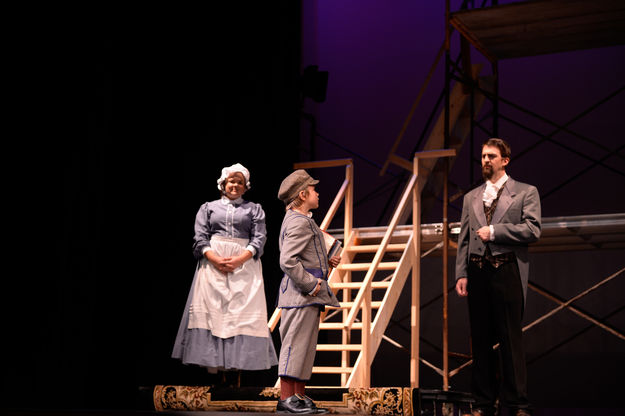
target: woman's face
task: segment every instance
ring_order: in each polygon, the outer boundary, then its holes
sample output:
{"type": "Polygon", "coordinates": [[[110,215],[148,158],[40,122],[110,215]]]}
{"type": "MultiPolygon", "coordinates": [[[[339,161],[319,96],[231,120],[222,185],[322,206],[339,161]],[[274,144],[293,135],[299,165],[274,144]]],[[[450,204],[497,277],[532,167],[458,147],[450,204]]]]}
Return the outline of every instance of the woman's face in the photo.
{"type": "Polygon", "coordinates": [[[245,179],[242,173],[238,172],[232,172],[226,179],[224,183],[224,193],[228,199],[234,200],[240,197],[244,194],[247,189],[245,179]]]}

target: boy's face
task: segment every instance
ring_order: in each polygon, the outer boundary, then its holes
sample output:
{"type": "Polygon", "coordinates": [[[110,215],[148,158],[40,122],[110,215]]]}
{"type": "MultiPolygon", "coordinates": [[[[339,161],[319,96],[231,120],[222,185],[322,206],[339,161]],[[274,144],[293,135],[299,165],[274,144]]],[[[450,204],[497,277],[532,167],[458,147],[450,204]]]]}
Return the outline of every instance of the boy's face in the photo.
{"type": "Polygon", "coordinates": [[[308,196],[305,198],[304,203],[308,208],[309,210],[318,208],[319,204],[319,195],[317,191],[316,190],[314,185],[309,185],[307,191],[308,189],[308,196]]]}

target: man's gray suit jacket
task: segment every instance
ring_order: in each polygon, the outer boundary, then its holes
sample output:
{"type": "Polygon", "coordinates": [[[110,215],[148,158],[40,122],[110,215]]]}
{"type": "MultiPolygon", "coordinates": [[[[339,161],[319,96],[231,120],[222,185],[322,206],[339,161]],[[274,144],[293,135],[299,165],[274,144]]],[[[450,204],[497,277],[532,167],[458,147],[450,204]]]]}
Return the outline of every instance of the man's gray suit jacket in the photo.
{"type": "Polygon", "coordinates": [[[497,255],[509,252],[515,252],[523,289],[524,300],[526,297],[529,273],[528,244],[538,240],[541,233],[541,209],[540,198],[537,190],[534,186],[516,181],[509,177],[501,194],[491,220],[494,230],[495,240],[487,243],[483,242],[477,235],[477,229],[487,225],[482,198],[486,185],[479,186],[465,195],[463,205],[461,220],[461,228],[458,240],[456,263],[456,279],[468,276],[468,267],[470,255],[474,254],[481,256],[485,254],[486,244],[490,246],[491,254],[497,255]]]}

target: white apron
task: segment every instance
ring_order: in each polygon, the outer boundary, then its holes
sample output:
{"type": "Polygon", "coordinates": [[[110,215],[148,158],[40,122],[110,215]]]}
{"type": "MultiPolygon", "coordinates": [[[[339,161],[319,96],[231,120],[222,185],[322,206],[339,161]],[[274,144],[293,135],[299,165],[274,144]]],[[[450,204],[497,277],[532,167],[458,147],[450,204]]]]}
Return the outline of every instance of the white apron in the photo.
{"type": "MultiPolygon", "coordinates": [[[[232,273],[225,275],[219,271],[206,259],[202,257],[197,269],[189,312],[189,329],[198,328],[210,330],[213,335],[220,338],[228,338],[239,335],[246,335],[266,338],[269,336],[262,269],[260,259],[250,259],[232,273]]],[[[244,239],[215,236],[211,239],[211,249],[219,256],[228,257],[240,254],[247,247],[248,240],[244,239]]]]}

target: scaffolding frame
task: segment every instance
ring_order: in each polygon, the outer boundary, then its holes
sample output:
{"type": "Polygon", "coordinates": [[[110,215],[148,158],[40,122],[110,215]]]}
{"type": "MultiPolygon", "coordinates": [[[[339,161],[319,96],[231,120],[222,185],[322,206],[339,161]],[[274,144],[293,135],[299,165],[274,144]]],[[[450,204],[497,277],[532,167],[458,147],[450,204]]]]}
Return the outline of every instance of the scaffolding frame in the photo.
{"type": "MultiPolygon", "coordinates": [[[[417,152],[440,107],[444,118],[444,141],[440,147],[447,149],[451,141],[450,110],[450,97],[452,81],[461,84],[470,97],[470,125],[468,142],[473,150],[476,130],[480,130],[492,137],[498,136],[501,121],[510,123],[538,137],[537,141],[519,153],[516,158],[521,158],[543,143],[548,142],[589,161],[590,165],[573,173],[569,178],[541,195],[543,200],[552,195],[577,178],[586,174],[596,167],[603,167],[620,176],[625,176],[624,172],[605,163],[612,156],[625,159],[620,153],[625,144],[611,150],[600,143],[573,130],[570,126],[625,91],[624,84],[581,111],[565,123],[558,123],[545,116],[506,99],[499,94],[499,59],[553,53],[566,50],[587,49],[612,45],[625,45],[625,4],[616,0],[599,0],[592,2],[577,0],[534,0],[498,6],[497,0],[491,0],[491,7],[486,0],[476,8],[474,0],[464,0],[458,12],[450,11],[450,1],[445,1],[445,39],[434,60],[383,166],[378,166],[381,176],[389,173],[392,177],[388,183],[396,182],[395,189],[380,217],[379,223],[387,210],[393,203],[394,197],[406,178],[412,156],[417,152]],[[587,7],[603,9],[602,14],[612,19],[605,36],[594,37],[591,41],[584,41],[584,34],[576,33],[578,44],[563,46],[557,43],[546,43],[547,47],[539,51],[521,48],[515,52],[508,50],[491,52],[479,36],[473,36],[472,27],[462,20],[473,13],[487,11],[491,13],[505,8],[510,16],[518,15],[518,10],[529,5],[533,7],[551,6],[551,16],[557,16],[557,10],[575,9],[573,15],[589,15],[587,7]],[[409,158],[403,158],[396,154],[399,144],[419,106],[432,77],[439,66],[444,57],[445,84],[409,158]],[[472,46],[488,59],[492,70],[493,86],[490,90],[480,83],[474,73],[470,53],[472,46]],[[547,134],[543,134],[501,112],[503,104],[554,128],[547,134]],[[560,132],[565,132],[604,152],[602,156],[593,158],[554,138],[560,132]],[[491,111],[481,119],[476,119],[474,101],[476,94],[482,94],[491,104],[491,111]],[[458,30],[460,37],[460,51],[455,61],[451,57],[451,35],[458,30]],[[403,168],[400,174],[387,171],[391,163],[403,168]],[[489,118],[492,125],[486,126],[489,118]]],[[[530,252],[625,248],[625,214],[615,214],[572,217],[543,218],[543,236],[539,242],[530,246],[530,252]],[[614,234],[604,241],[589,241],[587,233],[615,226],[614,234]],[[550,230],[556,233],[553,239],[546,238],[550,230]],[[614,221],[611,225],[604,221],[614,221]]],[[[625,307],[621,306],[607,316],[598,318],[572,304],[615,278],[625,276],[625,269],[621,269],[607,278],[567,300],[530,281],[529,289],[557,304],[555,308],[526,326],[524,332],[563,310],[568,310],[617,337],[625,340],[623,332],[608,325],[605,320],[625,307]]],[[[424,225],[424,229],[432,227],[445,235],[446,244],[440,241],[420,257],[433,253],[447,259],[449,248],[454,248],[455,227],[460,225],[447,222],[447,207],[479,183],[474,179],[473,168],[480,161],[470,154],[469,172],[470,184],[466,190],[449,181],[449,162],[445,161],[439,169],[446,179],[439,185],[444,188],[443,207],[443,223],[424,225]],[[447,196],[450,184],[458,190],[452,195],[447,196]]],[[[419,357],[421,363],[443,376],[443,390],[449,389],[449,379],[471,363],[470,356],[449,351],[445,323],[443,324],[443,369],[419,357]],[[451,371],[446,363],[451,356],[466,358],[466,362],[451,371]]],[[[445,322],[448,313],[445,298],[453,289],[445,285],[440,295],[421,304],[422,309],[443,298],[443,318],[445,322]]],[[[447,260],[443,265],[442,282],[448,282],[447,260]]],[[[576,337],[579,333],[571,338],[547,350],[546,355],[576,337]]],[[[337,238],[341,238],[341,230],[329,230],[337,238]]],[[[402,348],[401,344],[385,336],[384,339],[402,348]]],[[[340,147],[329,139],[315,132],[317,136],[340,147]]],[[[583,23],[570,27],[583,28],[583,23]]],[[[601,24],[594,29],[603,30],[601,24]]],[[[375,167],[373,162],[364,160],[375,167]]],[[[360,155],[349,152],[362,159],[360,155]]]]}
{"type": "MultiPolygon", "coordinates": [[[[445,2],[445,38],[380,172],[381,176],[385,174],[390,164],[402,166],[407,162],[395,153],[414,115],[433,74],[444,56],[445,84],[412,152],[417,152],[441,104],[444,120],[444,148],[450,147],[452,127],[450,117],[452,82],[460,83],[469,95],[470,120],[469,137],[469,185],[466,190],[453,183],[458,191],[451,197],[446,197],[449,184],[449,163],[438,166],[445,179],[445,196],[442,201],[445,223],[448,204],[479,184],[482,179],[474,179],[474,166],[481,162],[471,154],[475,143],[475,131],[479,130],[491,137],[498,137],[501,122],[507,122],[537,137],[537,141],[520,152],[515,158],[520,159],[546,141],[591,163],[578,170],[559,184],[540,195],[542,200],[551,196],[574,180],[599,166],[625,178],[625,172],[604,162],[613,155],[625,161],[625,157],[619,153],[625,148],[625,143],[612,150],[593,139],[572,130],[570,126],[625,91],[625,83],[589,106],[562,124],[499,95],[499,60],[514,57],[520,57],[625,44],[625,4],[616,0],[600,0],[593,2],[578,0],[534,0],[501,5],[495,0],[483,0],[477,8],[474,0],[464,0],[457,12],[451,12],[450,1],[445,2]],[[471,46],[479,51],[491,64],[493,83],[492,89],[486,89],[478,79],[471,61],[471,46]],[[547,135],[502,113],[502,104],[554,128],[547,135]],[[555,138],[562,131],[605,153],[599,157],[592,157],[555,138]],[[474,100],[477,93],[484,95],[491,104],[491,111],[480,120],[476,119],[474,100]],[[460,50],[455,61],[451,56],[451,37],[455,30],[460,34],[460,50]],[[485,123],[490,117],[491,125],[485,123]]],[[[565,300],[530,281],[529,289],[558,304],[556,308],[528,325],[525,331],[561,310],[567,309],[621,339],[625,339],[622,332],[607,325],[605,321],[575,307],[571,303],[592,292],[608,281],[622,274],[621,269],[598,285],[594,285],[578,297],[565,300]]],[[[461,357],[466,355],[447,351],[447,313],[446,295],[453,289],[443,288],[442,296],[443,300],[443,368],[438,368],[431,363],[422,362],[442,376],[444,390],[448,389],[448,379],[471,363],[470,359],[459,367],[449,372],[447,363],[448,354],[461,357]]],[[[570,241],[558,247],[553,246],[541,247],[541,251],[560,250],[568,248],[575,250],[580,246],[569,246],[570,241]]],[[[442,280],[448,282],[446,262],[443,266],[442,280]]],[[[599,244],[585,248],[613,248],[616,246],[599,244]]],[[[579,221],[586,223],[594,221],[595,216],[586,216],[579,221]]],[[[435,301],[424,302],[423,308],[435,301]]],[[[449,250],[449,243],[442,250],[449,250]]],[[[394,194],[400,188],[398,182],[394,194]]],[[[443,258],[449,257],[445,251],[443,258]]],[[[625,306],[616,309],[621,311],[625,306]]]]}
{"type": "MultiPolygon", "coordinates": [[[[506,121],[538,137],[538,141],[519,153],[514,159],[519,159],[546,141],[589,161],[591,165],[575,173],[555,187],[540,196],[545,199],[575,179],[587,173],[598,165],[625,178],[625,172],[604,163],[607,158],[616,156],[625,162],[625,157],[618,153],[625,148],[624,144],[612,150],[568,127],[574,123],[625,91],[625,83],[603,98],[592,104],[563,124],[558,123],[499,95],[499,60],[559,52],[625,44],[625,5],[617,0],[599,0],[592,2],[573,0],[537,0],[513,3],[499,6],[497,0],[491,0],[491,7],[486,7],[487,0],[483,1],[480,7],[470,9],[474,1],[464,0],[458,12],[450,12],[450,1],[446,0],[445,63],[445,114],[449,114],[449,93],[452,80],[460,83],[470,90],[471,102],[477,90],[492,102],[492,110],[489,115],[492,119],[492,125],[489,130],[481,120],[475,120],[475,114],[471,115],[470,145],[473,150],[475,128],[479,129],[492,137],[498,137],[500,121],[506,121]],[[512,35],[504,28],[482,28],[482,20],[502,20],[513,25],[536,26],[546,18],[545,27],[556,17],[565,22],[557,24],[562,26],[570,21],[575,21],[577,25],[567,29],[557,28],[560,32],[556,38],[543,28],[544,32],[534,36],[530,30],[514,32],[514,41],[510,40],[511,47],[500,41],[495,41],[498,33],[506,34],[512,40],[512,35]],[[474,47],[491,63],[494,80],[494,92],[484,89],[471,74],[470,46],[474,47]],[[507,105],[522,113],[553,127],[553,131],[545,135],[501,113],[501,104],[507,105]],[[594,158],[554,138],[559,132],[565,132],[606,152],[601,158],[594,158]],[[455,63],[451,58],[451,36],[454,29],[460,33],[460,57],[455,63]],[[566,35],[573,36],[574,40],[564,44],[558,39],[566,35]],[[534,44],[545,45],[536,50],[534,44]],[[588,26],[584,28],[585,21],[588,26]]],[[[473,180],[473,166],[480,162],[471,156],[469,165],[470,175],[473,180]]],[[[449,125],[446,121],[445,140],[449,142],[449,125]]],[[[470,188],[477,185],[472,179],[470,188]]]]}
{"type": "MultiPolygon", "coordinates": [[[[450,143],[450,93],[452,80],[460,83],[469,90],[471,114],[470,137],[470,189],[477,185],[473,177],[474,162],[480,164],[472,154],[474,146],[474,130],[479,128],[491,137],[498,137],[500,121],[506,121],[539,137],[538,141],[517,156],[521,157],[542,143],[548,141],[589,161],[591,165],[577,172],[560,184],[540,196],[543,200],[596,166],[601,166],[625,177],[625,172],[607,165],[603,161],[615,155],[625,160],[619,153],[625,145],[610,150],[599,143],[572,130],[569,126],[625,90],[625,84],[582,111],[564,124],[559,124],[546,117],[501,97],[499,93],[499,59],[520,57],[613,45],[625,45],[625,5],[614,0],[599,0],[595,2],[551,0],[537,0],[515,3],[499,6],[497,0],[492,0],[491,7],[485,7],[486,0],[476,9],[473,0],[464,0],[458,12],[451,13],[450,1],[446,0],[445,19],[445,85],[444,89],[445,147],[450,143]],[[491,64],[494,86],[492,92],[482,88],[473,74],[470,51],[471,46],[484,55],[491,64]],[[545,135],[501,113],[500,107],[502,103],[552,126],[555,130],[545,135]],[[564,131],[607,152],[601,158],[594,158],[554,139],[555,134],[564,131]],[[490,130],[484,125],[483,120],[476,120],[473,102],[476,90],[488,98],[492,107],[490,114],[492,124],[490,130]],[[577,20],[577,25],[567,34],[574,37],[574,41],[564,43],[549,30],[550,18],[562,20],[577,20]],[[451,60],[451,36],[454,28],[460,35],[460,56],[457,62],[451,60]],[[542,32],[537,34],[527,30],[511,33],[510,27],[503,27],[501,22],[507,22],[514,30],[514,25],[522,25],[524,29],[543,22],[542,32]],[[499,22],[499,29],[479,25],[491,21],[499,22]]],[[[572,304],[625,272],[623,268],[567,301],[529,281],[529,287],[538,294],[558,304],[555,308],[525,326],[522,331],[528,330],[561,310],[568,309],[620,339],[625,340],[623,333],[576,307],[572,304]]],[[[443,376],[443,391],[449,388],[448,379],[472,363],[470,359],[450,372],[445,364],[438,372],[443,376]]],[[[445,322],[447,315],[447,304],[443,301],[443,316],[445,322]]],[[[447,344],[447,330],[443,329],[443,345],[447,344]]],[[[447,361],[448,350],[443,348],[443,363],[447,361]]],[[[443,281],[447,281],[445,265],[443,281]]],[[[557,25],[564,25],[558,20],[557,25]]]]}

